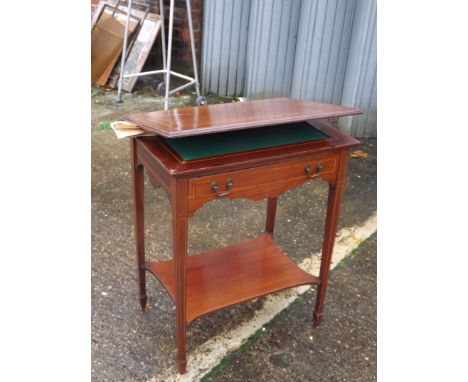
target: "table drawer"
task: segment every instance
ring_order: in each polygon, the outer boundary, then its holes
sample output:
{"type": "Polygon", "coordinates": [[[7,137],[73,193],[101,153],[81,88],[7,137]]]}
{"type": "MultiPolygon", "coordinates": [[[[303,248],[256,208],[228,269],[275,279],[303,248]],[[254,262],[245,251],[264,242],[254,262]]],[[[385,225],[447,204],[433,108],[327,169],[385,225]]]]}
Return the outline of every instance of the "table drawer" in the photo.
{"type": "Polygon", "coordinates": [[[276,196],[311,179],[329,178],[335,176],[338,165],[338,155],[331,155],[325,157],[310,159],[304,159],[285,162],[273,165],[252,168],[225,173],[194,178],[189,180],[189,208],[192,212],[208,201],[224,197],[233,198],[245,198],[255,200],[259,200],[269,196],[276,196]]]}

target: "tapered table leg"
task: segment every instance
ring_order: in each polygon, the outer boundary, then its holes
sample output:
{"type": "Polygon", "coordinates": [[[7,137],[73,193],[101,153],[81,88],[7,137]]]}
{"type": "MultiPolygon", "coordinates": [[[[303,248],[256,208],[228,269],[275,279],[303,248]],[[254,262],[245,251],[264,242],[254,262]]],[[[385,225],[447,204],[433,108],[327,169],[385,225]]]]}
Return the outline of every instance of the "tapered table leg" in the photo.
{"type": "Polygon", "coordinates": [[[267,213],[265,230],[266,232],[271,234],[272,235],[274,230],[276,213],[277,201],[277,197],[268,197],[267,202],[267,213]]]}
{"type": "Polygon", "coordinates": [[[175,264],[176,294],[175,298],[176,310],[176,330],[177,352],[176,360],[178,369],[181,374],[185,373],[186,369],[186,275],[187,246],[188,236],[188,218],[185,214],[185,207],[187,204],[187,182],[184,180],[172,181],[172,195],[171,199],[172,205],[173,244],[175,264]]]}
{"type": "Polygon", "coordinates": [[[340,168],[336,183],[329,183],[329,188],[326,219],[322,250],[322,254],[319,278],[322,282],[318,287],[315,308],[313,314],[313,323],[316,328],[320,324],[323,314],[325,297],[327,289],[329,274],[338,222],[340,213],[344,189],[348,163],[348,153],[346,152],[341,154],[340,168]]]}
{"type": "Polygon", "coordinates": [[[135,236],[137,259],[137,271],[139,290],[139,298],[141,307],[145,311],[147,307],[147,301],[145,277],[145,255],[144,232],[144,170],[143,166],[137,163],[136,152],[136,140],[131,138],[131,161],[132,167],[131,171],[132,177],[133,205],[133,209],[135,232],[135,236]]]}

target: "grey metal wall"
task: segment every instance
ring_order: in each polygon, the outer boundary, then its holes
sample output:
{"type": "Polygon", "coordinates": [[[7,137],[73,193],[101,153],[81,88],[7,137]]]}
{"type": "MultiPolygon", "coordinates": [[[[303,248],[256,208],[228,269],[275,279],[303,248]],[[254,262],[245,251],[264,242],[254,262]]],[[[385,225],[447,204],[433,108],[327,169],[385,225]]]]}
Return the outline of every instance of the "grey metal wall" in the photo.
{"type": "Polygon", "coordinates": [[[376,129],[377,119],[377,83],[376,79],[377,71],[376,21],[376,0],[357,0],[356,7],[354,14],[354,20],[346,69],[345,77],[341,99],[341,104],[356,107],[362,110],[364,114],[360,116],[341,118],[339,122],[340,128],[345,132],[357,137],[375,137],[377,133],[376,129]]]}
{"type": "Polygon", "coordinates": [[[239,96],[244,94],[244,79],[247,44],[247,35],[250,10],[250,0],[204,0],[202,55],[202,86],[205,93],[213,93],[221,95],[239,96]]]}
{"type": "Polygon", "coordinates": [[[243,95],[252,98],[265,98],[282,96],[341,104],[360,108],[365,112],[364,116],[347,118],[340,121],[340,128],[357,137],[376,136],[376,0],[204,0],[204,13],[202,68],[202,81],[204,92],[222,95],[238,96],[243,95]]]}
{"type": "Polygon", "coordinates": [[[346,65],[346,58],[350,40],[355,0],[320,0],[316,1],[302,1],[301,18],[299,24],[298,41],[296,49],[294,72],[290,97],[332,103],[340,103],[346,65]]]}
{"type": "Polygon", "coordinates": [[[289,96],[293,71],[299,13],[301,3],[300,0],[251,0],[249,27],[247,43],[247,54],[244,87],[244,94],[252,98],[267,98],[289,96]]]}

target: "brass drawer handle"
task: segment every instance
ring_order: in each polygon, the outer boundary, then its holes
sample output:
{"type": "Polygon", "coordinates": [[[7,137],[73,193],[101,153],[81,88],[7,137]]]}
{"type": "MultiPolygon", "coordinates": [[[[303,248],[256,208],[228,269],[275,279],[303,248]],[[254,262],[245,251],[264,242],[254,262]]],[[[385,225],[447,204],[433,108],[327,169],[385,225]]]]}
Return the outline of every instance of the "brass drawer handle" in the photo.
{"type": "Polygon", "coordinates": [[[233,186],[233,182],[232,179],[228,179],[226,185],[226,187],[227,191],[222,192],[218,192],[219,187],[217,183],[218,182],[212,182],[211,187],[212,192],[216,193],[216,196],[221,197],[222,197],[226,196],[230,194],[230,190],[233,186]]]}
{"type": "Polygon", "coordinates": [[[310,177],[308,178],[313,178],[319,176],[323,167],[323,163],[321,162],[319,162],[316,167],[316,170],[313,174],[309,164],[307,164],[304,169],[304,172],[310,177]]]}

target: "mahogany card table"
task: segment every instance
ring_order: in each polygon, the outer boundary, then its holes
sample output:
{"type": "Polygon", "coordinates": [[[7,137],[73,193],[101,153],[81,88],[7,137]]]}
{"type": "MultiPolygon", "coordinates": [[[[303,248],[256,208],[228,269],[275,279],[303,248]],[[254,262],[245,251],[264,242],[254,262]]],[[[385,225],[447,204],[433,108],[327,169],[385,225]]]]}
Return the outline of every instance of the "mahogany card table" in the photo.
{"type": "Polygon", "coordinates": [[[127,115],[123,117],[157,136],[131,138],[132,179],[139,293],[140,304],[143,310],[147,308],[146,272],[153,274],[163,285],[174,302],[176,309],[177,366],[180,373],[186,372],[186,331],[189,324],[200,316],[285,289],[302,285],[318,285],[312,324],[318,326],[322,318],[330,266],[348,165],[349,149],[360,143],[326,123],[326,118],[360,114],[359,110],[335,105],[279,98],[275,99],[185,108],[127,115]],[[306,182],[318,179],[328,182],[329,188],[320,270],[318,275],[311,275],[300,268],[277,247],[273,238],[277,200],[279,195],[306,182]],[[224,198],[244,198],[256,201],[267,199],[265,231],[251,240],[196,255],[187,256],[188,222],[195,212],[208,202],[224,198]],[[173,257],[170,261],[145,262],[144,229],[144,168],[152,185],[164,188],[170,200],[172,212],[173,257]]]}

